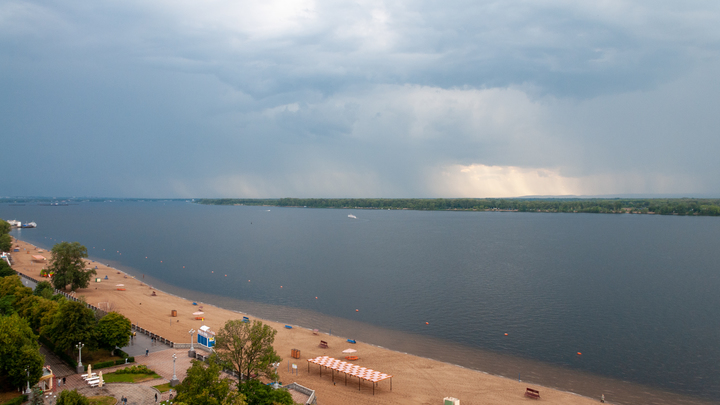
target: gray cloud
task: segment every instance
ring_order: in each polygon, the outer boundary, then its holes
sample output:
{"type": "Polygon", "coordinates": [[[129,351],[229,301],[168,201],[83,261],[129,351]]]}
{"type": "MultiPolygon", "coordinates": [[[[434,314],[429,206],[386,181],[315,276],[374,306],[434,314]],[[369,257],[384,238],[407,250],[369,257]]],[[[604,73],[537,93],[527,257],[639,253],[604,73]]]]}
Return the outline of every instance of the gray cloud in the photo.
{"type": "Polygon", "coordinates": [[[461,177],[497,172],[477,167],[520,168],[501,173],[523,173],[516,190],[528,190],[527,169],[552,174],[558,190],[577,188],[583,178],[598,182],[597,192],[720,192],[720,184],[712,175],[719,167],[711,152],[718,149],[717,82],[720,6],[703,2],[604,2],[590,5],[550,1],[466,2],[271,2],[37,2],[8,2],[0,6],[0,125],[5,143],[16,152],[7,158],[14,171],[3,194],[70,194],[146,196],[388,196],[483,195],[482,180],[461,177]],[[440,187],[437,173],[458,177],[448,182],[464,189],[440,187]]]}

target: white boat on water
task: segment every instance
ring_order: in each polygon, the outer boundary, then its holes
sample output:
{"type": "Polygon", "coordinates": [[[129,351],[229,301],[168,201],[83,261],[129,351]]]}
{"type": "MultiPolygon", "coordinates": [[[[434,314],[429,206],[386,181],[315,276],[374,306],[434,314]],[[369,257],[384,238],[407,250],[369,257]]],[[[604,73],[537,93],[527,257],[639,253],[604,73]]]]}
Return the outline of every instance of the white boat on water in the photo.
{"type": "Polygon", "coordinates": [[[19,227],[23,224],[19,221],[15,220],[8,220],[7,223],[11,225],[11,227],[19,227]]]}
{"type": "Polygon", "coordinates": [[[348,218],[354,219],[358,219],[357,218],[355,215],[351,214],[350,215],[349,213],[348,218]]]}
{"type": "Polygon", "coordinates": [[[21,225],[21,228],[36,228],[37,226],[38,225],[34,222],[30,222],[21,225]]]}

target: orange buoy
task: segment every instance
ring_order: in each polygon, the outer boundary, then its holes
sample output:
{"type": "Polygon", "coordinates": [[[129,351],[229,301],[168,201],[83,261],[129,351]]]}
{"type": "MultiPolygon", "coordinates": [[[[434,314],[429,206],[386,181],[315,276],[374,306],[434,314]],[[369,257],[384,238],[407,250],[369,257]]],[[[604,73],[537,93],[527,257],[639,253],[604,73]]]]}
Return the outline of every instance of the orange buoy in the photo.
{"type": "Polygon", "coordinates": [[[359,312],[359,309],[356,309],[356,312],[359,312]]]}
{"type": "Polygon", "coordinates": [[[283,286],[280,286],[280,288],[283,288],[283,286]]]}
{"type": "Polygon", "coordinates": [[[317,295],[315,298],[318,299],[317,295]]]}
{"type": "Polygon", "coordinates": [[[211,273],[214,273],[214,271],[211,271],[211,273]]]}
{"type": "Polygon", "coordinates": [[[577,352],[577,355],[582,355],[582,353],[581,352],[577,352]]]}
{"type": "Polygon", "coordinates": [[[182,267],[185,268],[185,266],[182,267]]]}
{"type": "Polygon", "coordinates": [[[227,277],[227,274],[225,274],[225,277],[227,277]]]}
{"type": "Polygon", "coordinates": [[[428,324],[429,326],[429,322],[425,322],[427,326],[428,324]]]}
{"type": "Polygon", "coordinates": [[[508,336],[508,333],[503,334],[506,336],[508,336]]]}

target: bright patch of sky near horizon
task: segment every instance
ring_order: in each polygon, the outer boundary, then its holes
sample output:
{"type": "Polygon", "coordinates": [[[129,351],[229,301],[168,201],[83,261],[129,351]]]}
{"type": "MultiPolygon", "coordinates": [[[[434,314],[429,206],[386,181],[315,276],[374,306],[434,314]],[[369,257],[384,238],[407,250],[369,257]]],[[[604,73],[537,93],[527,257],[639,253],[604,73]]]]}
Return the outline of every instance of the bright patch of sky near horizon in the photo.
{"type": "Polygon", "coordinates": [[[38,2],[10,0],[0,3],[0,129],[6,173],[0,187],[3,196],[38,195],[141,197],[499,197],[531,195],[665,194],[720,195],[720,113],[720,2],[602,1],[590,4],[565,1],[239,1],[80,2],[75,0],[38,2]]]}

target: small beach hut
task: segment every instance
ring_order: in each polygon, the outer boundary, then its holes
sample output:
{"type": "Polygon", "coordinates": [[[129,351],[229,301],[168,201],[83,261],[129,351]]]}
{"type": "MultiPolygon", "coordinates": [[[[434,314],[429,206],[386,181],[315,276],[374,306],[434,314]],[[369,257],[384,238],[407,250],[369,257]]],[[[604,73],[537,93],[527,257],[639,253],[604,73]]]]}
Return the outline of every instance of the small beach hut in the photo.
{"type": "Polygon", "coordinates": [[[204,325],[199,328],[197,335],[197,343],[206,347],[210,348],[215,345],[215,332],[211,331],[210,327],[204,325]]]}

